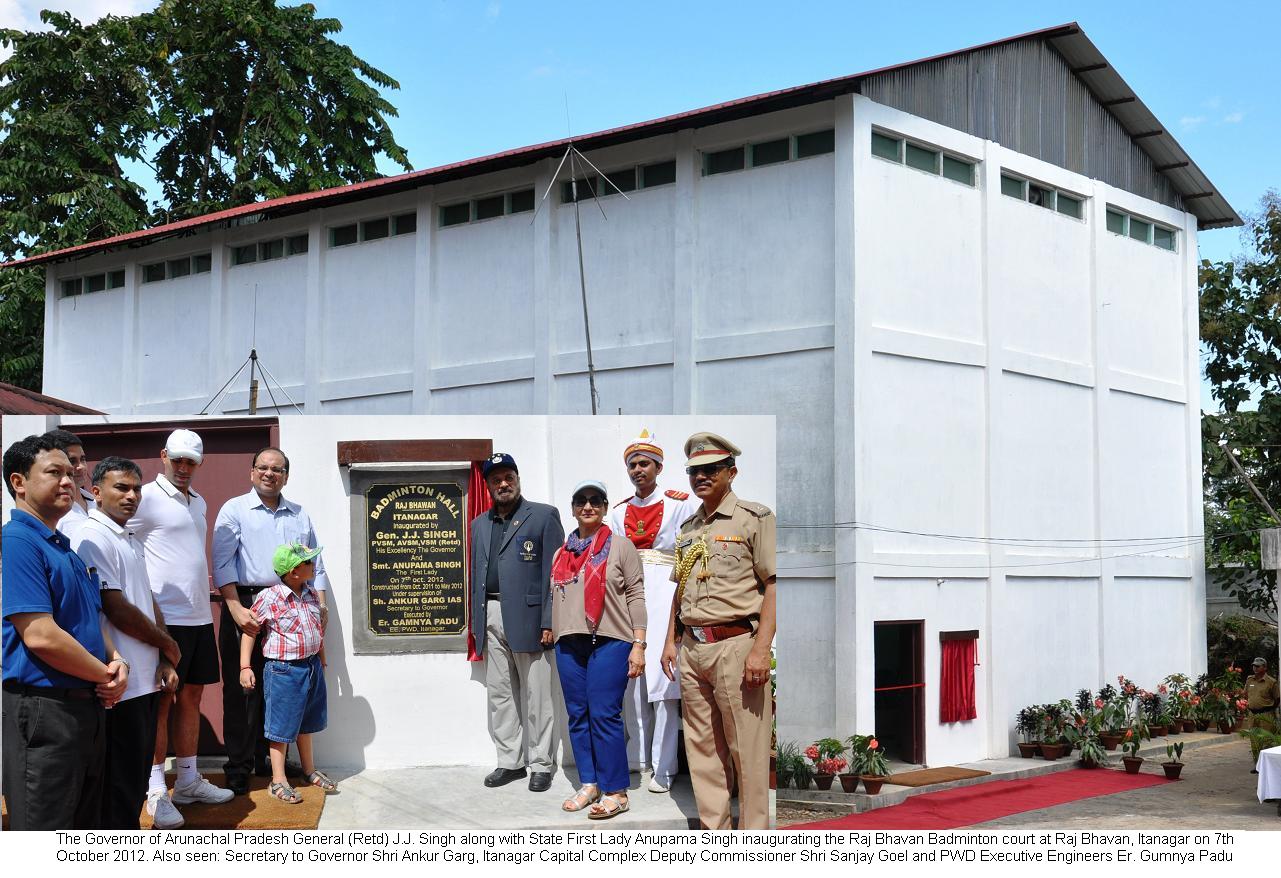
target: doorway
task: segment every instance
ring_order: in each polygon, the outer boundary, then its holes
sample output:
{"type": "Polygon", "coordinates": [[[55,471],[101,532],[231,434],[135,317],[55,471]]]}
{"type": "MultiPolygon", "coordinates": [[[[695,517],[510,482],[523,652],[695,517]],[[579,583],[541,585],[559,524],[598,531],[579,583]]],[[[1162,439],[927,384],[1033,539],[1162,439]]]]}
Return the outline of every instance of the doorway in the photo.
{"type": "Polygon", "coordinates": [[[924,693],[923,620],[876,622],[874,626],[874,649],[875,733],[888,758],[917,765],[924,765],[924,693]]]}

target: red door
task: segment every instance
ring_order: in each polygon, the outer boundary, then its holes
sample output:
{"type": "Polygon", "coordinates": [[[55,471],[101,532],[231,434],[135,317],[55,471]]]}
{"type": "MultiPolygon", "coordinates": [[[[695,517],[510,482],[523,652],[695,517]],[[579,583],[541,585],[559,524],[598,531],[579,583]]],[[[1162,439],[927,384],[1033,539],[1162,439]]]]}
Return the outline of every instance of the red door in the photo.
{"type": "MultiPolygon", "coordinates": [[[[82,438],[90,468],[105,457],[116,455],[135,460],[142,470],[144,483],[153,480],[163,469],[160,453],[170,432],[179,428],[192,429],[200,435],[204,446],[204,459],[192,482],[192,488],[206,500],[208,508],[207,556],[211,546],[212,533],[217,514],[225,501],[250,490],[250,472],[253,455],[262,447],[279,444],[278,421],[274,417],[220,420],[157,421],[123,424],[62,424],[63,428],[82,438]]],[[[201,703],[202,713],[199,755],[223,755],[222,730],[222,685],[205,686],[201,703]]],[[[211,583],[211,600],[216,633],[220,622],[221,596],[213,592],[211,583]]]]}

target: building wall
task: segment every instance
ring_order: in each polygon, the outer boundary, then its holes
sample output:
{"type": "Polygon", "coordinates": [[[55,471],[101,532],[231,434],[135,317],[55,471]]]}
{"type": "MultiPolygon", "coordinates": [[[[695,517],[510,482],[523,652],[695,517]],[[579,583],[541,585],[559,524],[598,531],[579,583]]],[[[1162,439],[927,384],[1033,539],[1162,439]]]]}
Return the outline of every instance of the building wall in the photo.
{"type": "MultiPolygon", "coordinates": [[[[778,413],[781,600],[779,733],[787,740],[872,730],[872,668],[860,659],[870,650],[877,599],[898,581],[983,581],[964,593],[981,608],[982,721],[927,733],[927,761],[1005,754],[1010,717],[1024,702],[1062,697],[1058,674],[1025,668],[1026,656],[1005,643],[1046,643],[1063,620],[1015,597],[1057,582],[1093,623],[1087,686],[1124,671],[1139,680],[1125,628],[1111,617],[1132,596],[1141,597],[1174,670],[1197,671],[1204,662],[1204,580],[1196,542],[1139,546],[1137,538],[1200,534],[1194,217],[1016,151],[857,96],[635,142],[588,156],[602,170],[675,158],[676,183],[578,205],[601,412],[778,413]],[[702,152],[826,128],[836,130],[834,153],[722,175],[702,176],[702,152]],[[870,155],[872,126],[978,161],[973,188],[870,155]],[[1000,194],[1001,168],[1085,198],[1080,221],[1000,194]],[[1177,252],[1167,252],[1106,231],[1108,204],[1179,229],[1177,252]]],[[[574,208],[554,198],[537,211],[439,229],[439,206],[531,185],[540,197],[557,168],[549,161],[293,218],[193,236],[216,255],[209,282],[208,362],[195,380],[172,380],[167,404],[143,398],[109,369],[87,375],[65,367],[57,347],[72,334],[47,338],[46,390],[114,411],[198,410],[242,363],[253,335],[247,268],[228,266],[224,244],[307,229],[310,252],[278,262],[266,321],[260,282],[256,348],[289,395],[312,413],[580,413],[589,411],[574,208]],[[326,230],[339,223],[416,210],[416,235],[330,250],[326,230]]],[[[931,631],[965,628],[943,604],[922,615],[931,631]]],[[[218,409],[244,411],[243,376],[218,409]]],[[[120,321],[151,328],[126,295],[120,321]]],[[[59,326],[68,300],[53,299],[47,326],[59,326]]]]}

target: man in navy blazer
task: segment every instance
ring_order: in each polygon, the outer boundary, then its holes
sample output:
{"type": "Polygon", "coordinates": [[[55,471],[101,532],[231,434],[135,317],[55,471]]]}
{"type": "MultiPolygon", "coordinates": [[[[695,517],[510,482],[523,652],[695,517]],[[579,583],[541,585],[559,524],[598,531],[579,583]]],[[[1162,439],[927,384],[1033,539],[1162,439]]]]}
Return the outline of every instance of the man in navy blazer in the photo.
{"type": "Polygon", "coordinates": [[[496,746],[498,767],[483,780],[486,787],[498,787],[529,775],[529,790],[539,792],[549,789],[552,775],[553,711],[551,691],[551,663],[544,650],[552,646],[550,580],[552,558],[565,539],[557,508],[522,498],[517,466],[511,455],[497,453],[484,462],[482,471],[494,506],[471,522],[471,569],[472,630],[477,650],[484,657],[490,734],[496,746]]]}

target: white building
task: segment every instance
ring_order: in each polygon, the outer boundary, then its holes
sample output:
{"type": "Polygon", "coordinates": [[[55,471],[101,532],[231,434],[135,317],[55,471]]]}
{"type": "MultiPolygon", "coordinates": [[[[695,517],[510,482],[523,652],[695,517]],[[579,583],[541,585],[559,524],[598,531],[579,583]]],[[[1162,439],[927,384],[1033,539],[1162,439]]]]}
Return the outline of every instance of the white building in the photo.
{"type": "MultiPolygon", "coordinates": [[[[1205,608],[1199,451],[1196,231],[1240,222],[1235,212],[1075,24],[912,63],[758,96],[580,138],[574,144],[629,193],[578,204],[602,412],[778,414],[780,546],[780,737],[802,739],[876,729],[902,753],[935,765],[1007,753],[1016,709],[1097,686],[1123,672],[1142,683],[1204,667],[1205,608]],[[978,632],[977,719],[938,723],[939,632],[978,632]]],[[[309,413],[581,413],[589,409],[574,211],[556,185],[548,205],[533,211],[567,147],[560,141],[354,186],[239,208],[35,258],[48,266],[44,391],[115,413],[196,413],[256,349],[270,372],[309,413]]],[[[219,410],[243,413],[248,405],[243,375],[219,410]]]]}

